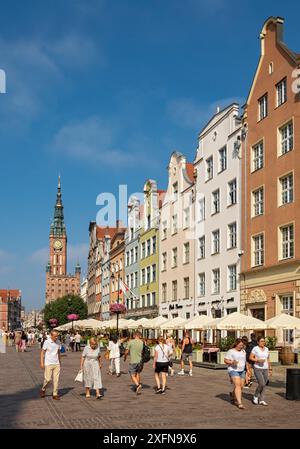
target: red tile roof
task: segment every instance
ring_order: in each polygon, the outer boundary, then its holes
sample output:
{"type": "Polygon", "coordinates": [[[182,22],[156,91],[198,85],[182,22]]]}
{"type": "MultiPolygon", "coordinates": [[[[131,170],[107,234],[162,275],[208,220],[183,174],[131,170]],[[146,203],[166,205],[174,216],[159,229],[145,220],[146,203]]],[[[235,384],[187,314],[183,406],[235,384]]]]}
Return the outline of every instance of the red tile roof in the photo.
{"type": "Polygon", "coordinates": [[[166,190],[157,190],[158,194],[158,202],[159,208],[161,208],[166,194],[166,190]]]}
{"type": "Polygon", "coordinates": [[[194,182],[194,167],[193,163],[186,163],[186,171],[189,178],[191,182],[194,182]]]}
{"type": "Polygon", "coordinates": [[[0,297],[3,299],[8,299],[9,297],[14,298],[19,298],[17,297],[21,296],[21,291],[16,289],[1,289],[0,292],[0,297]]]}
{"type": "Polygon", "coordinates": [[[96,233],[97,239],[101,240],[102,238],[103,240],[104,236],[108,235],[112,238],[116,232],[117,230],[117,228],[115,227],[108,227],[110,226],[102,227],[98,227],[97,225],[96,233]]]}

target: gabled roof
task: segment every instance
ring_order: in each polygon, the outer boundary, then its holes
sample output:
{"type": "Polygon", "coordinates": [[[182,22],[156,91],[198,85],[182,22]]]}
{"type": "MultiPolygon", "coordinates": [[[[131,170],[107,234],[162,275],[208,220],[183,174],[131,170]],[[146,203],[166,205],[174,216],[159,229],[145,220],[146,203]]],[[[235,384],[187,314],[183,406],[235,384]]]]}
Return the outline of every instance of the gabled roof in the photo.
{"type": "Polygon", "coordinates": [[[0,297],[5,300],[6,300],[9,298],[17,298],[21,296],[21,291],[17,289],[1,289],[0,292],[0,297]]]}
{"type": "Polygon", "coordinates": [[[97,225],[96,234],[98,240],[104,239],[103,238],[107,235],[108,235],[112,238],[113,236],[116,232],[118,228],[114,227],[108,227],[110,226],[102,227],[98,227],[97,225]]]}
{"type": "Polygon", "coordinates": [[[231,109],[235,108],[239,108],[239,104],[234,102],[232,103],[221,110],[216,112],[210,119],[204,127],[203,127],[198,136],[199,138],[201,137],[211,128],[224,118],[231,109]]]}

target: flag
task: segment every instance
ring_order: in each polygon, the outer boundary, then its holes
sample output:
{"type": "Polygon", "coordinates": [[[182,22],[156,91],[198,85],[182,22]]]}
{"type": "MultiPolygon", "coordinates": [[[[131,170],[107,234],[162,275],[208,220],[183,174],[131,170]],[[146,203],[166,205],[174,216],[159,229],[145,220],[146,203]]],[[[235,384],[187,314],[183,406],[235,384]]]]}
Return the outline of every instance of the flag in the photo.
{"type": "Polygon", "coordinates": [[[122,294],[122,293],[127,294],[130,290],[128,286],[120,279],[120,289],[119,293],[122,294]]]}

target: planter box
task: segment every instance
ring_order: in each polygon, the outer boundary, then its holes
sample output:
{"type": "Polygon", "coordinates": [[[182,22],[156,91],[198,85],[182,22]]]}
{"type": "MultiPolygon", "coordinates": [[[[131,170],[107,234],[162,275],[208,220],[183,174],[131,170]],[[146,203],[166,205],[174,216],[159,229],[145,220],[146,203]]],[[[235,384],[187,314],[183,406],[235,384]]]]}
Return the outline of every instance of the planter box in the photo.
{"type": "Polygon", "coordinates": [[[192,358],[193,362],[198,362],[202,363],[203,361],[203,350],[194,350],[192,354],[192,358]]]}
{"type": "Polygon", "coordinates": [[[150,349],[150,353],[151,357],[154,357],[155,350],[155,346],[151,346],[150,349]]]}
{"type": "Polygon", "coordinates": [[[217,352],[217,363],[219,364],[223,364],[223,365],[225,364],[224,359],[227,353],[227,352],[226,352],[221,351],[217,352]]]}
{"type": "Polygon", "coordinates": [[[275,350],[270,350],[269,352],[270,358],[270,362],[273,363],[279,363],[279,351],[275,350]]]}

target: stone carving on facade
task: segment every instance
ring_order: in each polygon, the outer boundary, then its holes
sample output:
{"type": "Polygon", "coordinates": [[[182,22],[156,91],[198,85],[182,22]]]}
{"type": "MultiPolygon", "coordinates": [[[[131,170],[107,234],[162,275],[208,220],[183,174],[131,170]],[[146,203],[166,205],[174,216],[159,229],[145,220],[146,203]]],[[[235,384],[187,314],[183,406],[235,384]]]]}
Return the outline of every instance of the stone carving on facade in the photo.
{"type": "Polygon", "coordinates": [[[266,302],[267,300],[266,294],[265,294],[264,290],[260,289],[255,289],[250,292],[247,298],[247,302],[258,303],[266,302]]]}

